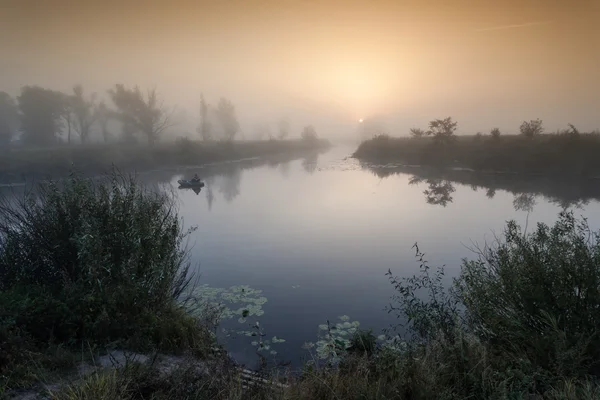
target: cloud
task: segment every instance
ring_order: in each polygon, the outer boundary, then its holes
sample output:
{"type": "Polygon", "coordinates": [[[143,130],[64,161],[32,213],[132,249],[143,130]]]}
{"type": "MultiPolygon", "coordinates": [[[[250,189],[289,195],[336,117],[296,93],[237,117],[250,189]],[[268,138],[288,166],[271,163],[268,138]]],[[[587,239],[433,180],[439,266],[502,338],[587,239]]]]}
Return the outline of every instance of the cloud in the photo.
{"type": "Polygon", "coordinates": [[[475,30],[475,32],[485,32],[490,31],[503,30],[528,27],[543,25],[551,24],[554,22],[552,21],[533,21],[535,22],[531,22],[520,24],[508,25],[485,28],[475,30]]]}

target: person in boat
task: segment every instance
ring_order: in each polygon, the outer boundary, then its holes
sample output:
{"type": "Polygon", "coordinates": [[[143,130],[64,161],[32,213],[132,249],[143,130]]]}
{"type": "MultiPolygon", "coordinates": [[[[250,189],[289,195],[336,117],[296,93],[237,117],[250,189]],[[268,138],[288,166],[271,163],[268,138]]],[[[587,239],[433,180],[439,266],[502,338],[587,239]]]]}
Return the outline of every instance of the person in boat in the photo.
{"type": "Polygon", "coordinates": [[[191,181],[195,183],[201,182],[200,181],[200,179],[198,175],[196,174],[195,174],[191,181]]]}

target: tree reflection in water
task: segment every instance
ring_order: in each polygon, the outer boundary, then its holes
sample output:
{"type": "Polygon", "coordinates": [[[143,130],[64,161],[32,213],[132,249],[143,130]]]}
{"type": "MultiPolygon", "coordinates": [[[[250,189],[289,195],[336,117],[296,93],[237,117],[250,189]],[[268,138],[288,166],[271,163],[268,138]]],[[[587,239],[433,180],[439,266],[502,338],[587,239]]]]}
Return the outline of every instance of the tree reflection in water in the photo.
{"type": "Polygon", "coordinates": [[[427,189],[423,191],[428,204],[436,205],[446,206],[453,201],[452,193],[455,192],[455,188],[450,181],[439,179],[424,179],[414,176],[409,179],[409,185],[418,185],[424,181],[428,185],[427,189]]]}
{"type": "Polygon", "coordinates": [[[305,172],[309,174],[313,174],[316,170],[318,162],[319,153],[317,152],[312,152],[304,158],[302,160],[302,167],[305,172]]]}
{"type": "Polygon", "coordinates": [[[580,176],[560,177],[554,176],[550,177],[503,173],[483,173],[465,170],[451,169],[439,169],[426,167],[392,166],[374,166],[362,163],[363,167],[382,179],[392,175],[401,174],[409,174],[409,184],[427,183],[428,187],[424,192],[426,201],[430,204],[435,204],[444,206],[453,201],[452,193],[456,184],[465,185],[476,191],[483,189],[487,198],[493,199],[499,189],[513,195],[513,206],[516,211],[532,212],[537,203],[537,199],[541,197],[546,201],[556,205],[563,209],[580,208],[586,205],[592,200],[600,200],[600,186],[597,179],[593,179],[580,176]]]}

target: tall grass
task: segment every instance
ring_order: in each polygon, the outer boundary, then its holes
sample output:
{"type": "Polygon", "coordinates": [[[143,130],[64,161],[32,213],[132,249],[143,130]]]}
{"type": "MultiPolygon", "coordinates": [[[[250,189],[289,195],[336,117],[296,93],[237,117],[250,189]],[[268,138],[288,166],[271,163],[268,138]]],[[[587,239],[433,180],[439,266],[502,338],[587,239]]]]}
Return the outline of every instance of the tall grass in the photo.
{"type": "Polygon", "coordinates": [[[133,350],[161,349],[174,351],[199,346],[209,338],[195,320],[185,313],[180,297],[190,282],[189,266],[184,242],[189,231],[184,231],[173,198],[166,193],[141,187],[133,178],[114,173],[96,182],[73,176],[65,182],[44,185],[16,201],[3,200],[0,204],[0,347],[4,357],[0,357],[0,372],[8,371],[25,360],[18,355],[27,349],[35,353],[43,353],[54,344],[68,347],[121,345],[133,350]]]}
{"type": "Polygon", "coordinates": [[[458,166],[480,170],[537,173],[595,175],[600,171],[600,158],[595,156],[600,150],[600,134],[571,134],[561,133],[538,135],[531,137],[510,135],[494,136],[457,136],[447,143],[439,143],[428,137],[414,138],[396,138],[381,136],[361,143],[353,155],[364,161],[378,163],[399,162],[407,164],[414,164],[438,166],[458,166]]]}

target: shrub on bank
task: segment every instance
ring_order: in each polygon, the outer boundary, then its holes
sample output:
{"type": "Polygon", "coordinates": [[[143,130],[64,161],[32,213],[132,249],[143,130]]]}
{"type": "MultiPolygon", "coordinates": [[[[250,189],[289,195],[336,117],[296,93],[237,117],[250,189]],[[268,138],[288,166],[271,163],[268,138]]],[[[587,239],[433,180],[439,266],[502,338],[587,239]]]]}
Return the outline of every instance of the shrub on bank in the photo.
{"type": "Polygon", "coordinates": [[[348,353],[337,370],[320,368],[306,372],[300,381],[291,388],[287,398],[301,399],[358,398],[385,399],[503,399],[507,398],[594,399],[600,396],[598,360],[600,344],[597,328],[600,324],[600,250],[599,233],[590,231],[585,220],[576,220],[572,213],[562,212],[553,228],[541,223],[532,234],[524,234],[514,222],[508,223],[503,241],[481,250],[476,260],[465,260],[460,275],[449,289],[445,289],[443,269],[432,270],[417,247],[420,274],[406,278],[396,278],[388,274],[397,292],[388,310],[407,323],[387,332],[398,341],[379,347],[372,355],[348,353]]]}
{"type": "Polygon", "coordinates": [[[18,201],[3,200],[0,204],[0,348],[0,375],[8,372],[19,362],[28,361],[19,356],[25,350],[41,354],[54,345],[76,348],[92,346],[120,345],[139,350],[159,349],[174,351],[190,348],[201,349],[211,337],[195,319],[185,313],[179,298],[190,281],[184,241],[188,232],[183,230],[173,198],[162,192],[141,187],[134,179],[114,174],[99,181],[87,180],[74,176],[64,182],[42,185],[18,201]]]}

